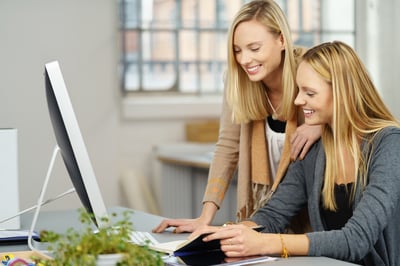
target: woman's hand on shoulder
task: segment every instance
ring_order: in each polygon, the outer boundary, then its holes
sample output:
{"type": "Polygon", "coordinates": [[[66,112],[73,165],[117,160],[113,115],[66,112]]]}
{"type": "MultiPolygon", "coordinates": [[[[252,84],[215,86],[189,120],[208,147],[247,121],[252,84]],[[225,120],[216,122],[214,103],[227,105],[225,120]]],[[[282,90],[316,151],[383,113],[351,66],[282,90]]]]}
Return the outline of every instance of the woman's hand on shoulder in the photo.
{"type": "Polygon", "coordinates": [[[321,125],[309,125],[303,124],[298,126],[295,133],[291,137],[291,153],[290,155],[292,160],[303,159],[311,147],[321,136],[321,125]]]}

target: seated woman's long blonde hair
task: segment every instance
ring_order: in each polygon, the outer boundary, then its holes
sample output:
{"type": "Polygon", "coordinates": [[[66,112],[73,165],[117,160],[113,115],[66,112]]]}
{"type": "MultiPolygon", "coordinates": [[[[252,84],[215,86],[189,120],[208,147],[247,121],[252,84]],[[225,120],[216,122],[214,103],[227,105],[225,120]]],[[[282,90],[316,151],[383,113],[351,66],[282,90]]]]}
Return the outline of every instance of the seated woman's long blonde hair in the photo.
{"type": "Polygon", "coordinates": [[[358,185],[366,186],[367,181],[366,177],[368,169],[369,158],[364,158],[361,149],[361,141],[366,139],[370,142],[374,135],[384,127],[393,126],[400,127],[399,123],[387,108],[370,78],[365,67],[353,49],[348,45],[342,42],[337,41],[321,44],[310,49],[303,56],[302,60],[306,62],[331,86],[333,94],[333,115],[332,128],[328,125],[324,125],[322,131],[322,139],[326,155],[326,166],[324,184],[322,193],[323,199],[323,206],[328,209],[335,211],[336,207],[334,193],[335,179],[339,173],[345,169],[344,160],[344,156],[341,148],[345,147],[349,147],[351,155],[354,159],[354,176],[356,180],[351,193],[351,199],[354,200],[354,196],[355,190],[358,185]],[[336,167],[337,162],[342,169],[336,167]]]}

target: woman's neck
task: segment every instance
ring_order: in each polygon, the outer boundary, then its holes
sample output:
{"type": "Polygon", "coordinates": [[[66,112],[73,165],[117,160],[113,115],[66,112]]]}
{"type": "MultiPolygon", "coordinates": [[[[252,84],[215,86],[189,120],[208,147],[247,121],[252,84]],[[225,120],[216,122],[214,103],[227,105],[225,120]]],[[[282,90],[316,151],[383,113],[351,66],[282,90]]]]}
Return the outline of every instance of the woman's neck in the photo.
{"type": "Polygon", "coordinates": [[[272,95],[272,94],[276,94],[281,95],[283,91],[281,76],[282,75],[279,75],[272,78],[270,78],[266,77],[266,78],[262,80],[262,82],[266,88],[267,91],[272,95]]]}

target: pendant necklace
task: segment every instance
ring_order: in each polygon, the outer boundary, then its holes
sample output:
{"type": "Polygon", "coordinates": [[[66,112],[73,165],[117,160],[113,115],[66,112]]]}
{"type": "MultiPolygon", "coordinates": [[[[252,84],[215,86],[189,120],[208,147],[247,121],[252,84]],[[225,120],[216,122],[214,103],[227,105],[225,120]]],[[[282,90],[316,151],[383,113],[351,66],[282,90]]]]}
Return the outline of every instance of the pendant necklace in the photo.
{"type": "Polygon", "coordinates": [[[280,105],[275,109],[272,104],[268,96],[268,94],[269,93],[265,92],[268,103],[271,108],[273,112],[272,114],[272,118],[273,120],[277,120],[278,118],[277,110],[279,110],[280,106],[280,105]]]}

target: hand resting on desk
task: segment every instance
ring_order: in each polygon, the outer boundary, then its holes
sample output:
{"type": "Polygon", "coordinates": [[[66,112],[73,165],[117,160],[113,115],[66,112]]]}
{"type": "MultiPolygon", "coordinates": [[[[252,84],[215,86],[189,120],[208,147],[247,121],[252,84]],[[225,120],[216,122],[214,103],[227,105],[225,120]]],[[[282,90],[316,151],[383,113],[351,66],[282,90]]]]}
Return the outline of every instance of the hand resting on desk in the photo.
{"type": "Polygon", "coordinates": [[[152,230],[153,233],[160,233],[164,232],[167,228],[171,227],[175,227],[174,231],[172,232],[177,233],[185,233],[189,232],[189,233],[193,232],[198,228],[208,224],[200,217],[199,218],[193,219],[164,219],[157,227],[152,230]]]}
{"type": "Polygon", "coordinates": [[[174,233],[185,233],[189,232],[190,233],[203,226],[211,224],[216,212],[217,212],[218,208],[213,202],[204,202],[201,214],[198,218],[192,219],[165,219],[155,228],[153,230],[154,233],[161,233],[166,229],[170,227],[175,227],[174,233]]]}

